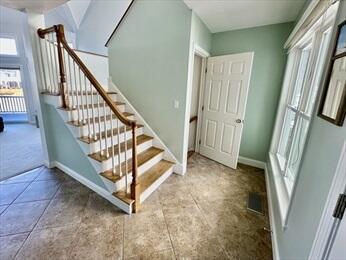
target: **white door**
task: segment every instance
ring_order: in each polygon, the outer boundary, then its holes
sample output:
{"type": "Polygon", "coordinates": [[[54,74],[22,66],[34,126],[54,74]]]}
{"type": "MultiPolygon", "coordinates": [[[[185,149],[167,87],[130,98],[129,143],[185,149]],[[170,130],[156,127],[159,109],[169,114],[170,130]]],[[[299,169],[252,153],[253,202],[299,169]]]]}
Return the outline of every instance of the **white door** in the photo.
{"type": "Polygon", "coordinates": [[[242,132],[246,103],[250,80],[253,57],[253,53],[241,53],[235,54],[208,58],[203,111],[201,138],[200,153],[205,156],[232,168],[236,169],[242,132]]]}

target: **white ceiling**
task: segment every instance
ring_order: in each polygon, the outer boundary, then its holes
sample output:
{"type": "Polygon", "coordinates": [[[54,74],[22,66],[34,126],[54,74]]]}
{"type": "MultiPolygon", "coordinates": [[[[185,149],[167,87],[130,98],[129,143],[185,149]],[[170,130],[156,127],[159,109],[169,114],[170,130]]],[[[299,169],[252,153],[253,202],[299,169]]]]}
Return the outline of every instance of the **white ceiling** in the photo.
{"type": "Polygon", "coordinates": [[[219,32],[253,27],[286,22],[293,21],[297,18],[297,16],[305,1],[306,0],[183,0],[202,20],[212,32],[219,32]]]}
{"type": "Polygon", "coordinates": [[[27,9],[35,12],[42,13],[43,13],[63,4],[69,0],[0,0],[0,5],[10,8],[19,10],[21,11],[27,9]]]}

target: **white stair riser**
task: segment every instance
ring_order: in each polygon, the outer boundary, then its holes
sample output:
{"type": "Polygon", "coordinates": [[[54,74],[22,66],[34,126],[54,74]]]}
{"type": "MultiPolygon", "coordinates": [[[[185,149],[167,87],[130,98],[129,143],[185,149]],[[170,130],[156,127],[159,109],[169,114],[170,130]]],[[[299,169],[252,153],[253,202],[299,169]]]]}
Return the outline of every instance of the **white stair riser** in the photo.
{"type": "Polygon", "coordinates": [[[143,192],[141,193],[140,198],[140,203],[142,203],[165,181],[173,172],[173,166],[170,168],[162,175],[149,187],[143,192]]]}
{"type": "MultiPolygon", "coordinates": [[[[112,168],[112,159],[110,156],[108,159],[101,162],[98,161],[91,158],[94,161],[92,162],[97,172],[103,172],[112,168]]],[[[151,147],[152,147],[152,140],[147,141],[139,145],[137,145],[137,153],[143,152],[145,150],[151,147]]],[[[132,156],[132,149],[128,148],[127,153],[127,159],[130,159],[132,156]]],[[[125,152],[122,152],[120,156],[120,162],[124,162],[125,160],[125,152]]],[[[118,165],[118,156],[114,156],[114,161],[115,165],[118,165]]]]}
{"type": "MultiPolygon", "coordinates": [[[[160,153],[143,164],[137,168],[137,173],[139,177],[156,164],[163,159],[163,153],[160,153]]],[[[125,186],[125,178],[123,177],[122,179],[116,182],[115,186],[115,190],[117,191],[123,189],[125,186]]],[[[132,176],[132,172],[131,172],[127,174],[129,175],[127,176],[132,176]]],[[[131,182],[128,183],[131,184],[131,182]]]]}
{"type": "MultiPolygon", "coordinates": [[[[91,95],[73,95],[73,103],[72,101],[72,97],[70,94],[68,97],[68,103],[75,106],[83,104],[86,105],[88,101],[88,104],[94,104],[101,103],[103,100],[101,96],[100,95],[98,99],[96,94],[91,97],[91,95]]],[[[109,95],[113,101],[117,101],[117,95],[115,94],[109,94],[109,95]]]]}
{"type": "MultiPolygon", "coordinates": [[[[79,109],[79,111],[77,111],[77,109],[70,111],[69,112],[69,121],[77,121],[78,119],[78,112],[80,121],[82,118],[86,120],[88,118],[90,118],[98,116],[103,116],[104,114],[104,109],[102,105],[100,108],[94,107],[94,109],[88,108],[90,109],[79,109]]],[[[121,112],[125,112],[125,105],[118,105],[117,107],[121,112]]],[[[109,108],[110,107],[106,106],[106,115],[109,115],[110,113],[109,108]]]]}
{"type": "MultiPolygon", "coordinates": [[[[95,123],[95,133],[99,133],[100,132],[99,129],[101,129],[101,132],[105,130],[105,124],[103,120],[102,122],[98,123],[99,122],[95,123]]],[[[80,130],[80,136],[87,136],[89,133],[88,125],[82,125],[84,126],[79,126],[80,130]]],[[[117,119],[113,119],[112,122],[113,129],[117,127],[117,119]]],[[[107,130],[109,130],[111,128],[111,124],[110,120],[107,120],[106,123],[107,130]]],[[[90,124],[90,134],[94,134],[94,131],[93,124],[90,124]]],[[[119,121],[119,125],[120,127],[124,125],[119,121]]],[[[127,117],[130,119],[133,119],[132,115],[131,117],[127,117]]]]}
{"type": "MultiPolygon", "coordinates": [[[[90,144],[81,141],[80,140],[83,151],[87,153],[88,154],[96,153],[96,152],[100,151],[100,142],[99,140],[90,144]]],[[[113,139],[113,145],[117,145],[118,143],[118,139],[117,135],[115,135],[111,137],[113,138],[110,137],[111,136],[107,137],[107,146],[109,147],[111,144],[111,140],[113,139]]],[[[132,130],[131,132],[130,130],[126,132],[126,140],[128,140],[132,139],[132,130]]],[[[144,134],[143,133],[143,128],[140,128],[136,130],[136,136],[144,134]]],[[[105,149],[106,145],[106,140],[104,137],[101,141],[102,149],[105,149]]],[[[120,143],[124,141],[125,140],[124,135],[124,133],[120,133],[119,138],[120,143]]]]}

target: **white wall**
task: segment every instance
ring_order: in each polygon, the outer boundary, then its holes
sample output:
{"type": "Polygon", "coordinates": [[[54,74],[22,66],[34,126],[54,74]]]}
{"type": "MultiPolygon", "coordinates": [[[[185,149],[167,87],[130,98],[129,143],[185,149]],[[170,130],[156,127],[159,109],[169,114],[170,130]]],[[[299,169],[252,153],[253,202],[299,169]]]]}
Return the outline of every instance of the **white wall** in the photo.
{"type": "Polygon", "coordinates": [[[130,3],[130,0],[119,0],[115,1],[101,0],[96,1],[91,1],[90,5],[79,27],[77,34],[77,48],[81,50],[94,52],[100,54],[107,55],[107,49],[105,46],[105,44],[130,3]]]}

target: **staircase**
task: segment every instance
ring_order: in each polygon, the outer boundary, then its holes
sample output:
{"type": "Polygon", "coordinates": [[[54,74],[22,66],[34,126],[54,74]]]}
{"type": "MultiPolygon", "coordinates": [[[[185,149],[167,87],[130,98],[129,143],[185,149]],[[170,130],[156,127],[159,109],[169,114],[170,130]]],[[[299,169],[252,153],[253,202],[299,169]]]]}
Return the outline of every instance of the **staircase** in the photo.
{"type": "Polygon", "coordinates": [[[46,102],[54,105],[94,168],[96,173],[103,181],[115,204],[129,213],[137,212],[144,201],[154,191],[173,173],[174,159],[157,137],[145,123],[141,124],[136,121],[138,114],[121,94],[114,91],[109,91],[99,83],[73,50],[69,46],[65,40],[64,29],[63,25],[56,25],[50,28],[38,30],[40,63],[42,87],[41,94],[49,100],[53,98],[56,102],[46,102]],[[127,111],[129,107],[131,111],[127,111]]]}

